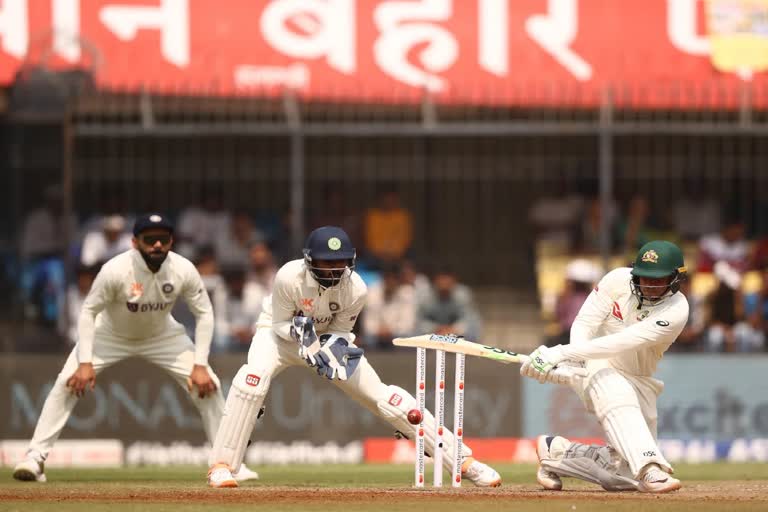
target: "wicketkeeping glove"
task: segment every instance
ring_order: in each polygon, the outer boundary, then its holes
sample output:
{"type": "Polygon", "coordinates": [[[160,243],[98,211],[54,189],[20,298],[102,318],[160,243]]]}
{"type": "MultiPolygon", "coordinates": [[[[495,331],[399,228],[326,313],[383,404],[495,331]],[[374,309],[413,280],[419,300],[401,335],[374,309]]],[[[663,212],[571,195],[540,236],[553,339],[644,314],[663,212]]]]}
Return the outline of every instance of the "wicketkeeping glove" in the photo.
{"type": "Polygon", "coordinates": [[[344,338],[331,334],[325,334],[320,337],[322,347],[317,356],[317,372],[330,380],[336,378],[340,380],[347,380],[355,371],[358,366],[364,350],[354,346],[350,346],[348,341],[344,338]]]}
{"type": "Polygon", "coordinates": [[[316,358],[321,348],[321,344],[314,327],[312,317],[295,316],[292,320],[290,331],[291,336],[299,343],[299,356],[303,358],[309,366],[315,367],[318,363],[316,358]]]}

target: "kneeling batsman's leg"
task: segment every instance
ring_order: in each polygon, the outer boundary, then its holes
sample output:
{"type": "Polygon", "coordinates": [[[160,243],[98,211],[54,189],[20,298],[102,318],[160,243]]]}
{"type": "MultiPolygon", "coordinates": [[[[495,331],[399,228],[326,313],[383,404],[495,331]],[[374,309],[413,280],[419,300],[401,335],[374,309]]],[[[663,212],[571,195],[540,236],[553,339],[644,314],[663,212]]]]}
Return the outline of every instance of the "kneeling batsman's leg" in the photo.
{"type": "Polygon", "coordinates": [[[246,364],[242,366],[234,378],[227,398],[222,419],[214,442],[209,461],[210,465],[219,464],[225,464],[233,470],[237,470],[241,465],[248,441],[269,388],[271,376],[268,372],[254,366],[246,364]]]}
{"type": "Polygon", "coordinates": [[[592,402],[598,419],[605,432],[609,443],[629,465],[630,472],[636,479],[640,479],[644,468],[650,464],[657,464],[668,473],[672,473],[672,467],[662,454],[653,436],[643,415],[635,389],[619,372],[611,368],[604,368],[593,375],[588,384],[586,390],[592,402]]]}
{"type": "MultiPolygon", "coordinates": [[[[622,460],[615,451],[606,446],[587,445],[570,441],[560,436],[539,439],[539,446],[537,450],[540,460],[540,467],[546,472],[551,472],[558,476],[571,477],[597,484],[609,491],[636,490],[638,483],[627,475],[622,475],[622,460]]],[[[559,490],[560,486],[546,488],[559,490]]]]}

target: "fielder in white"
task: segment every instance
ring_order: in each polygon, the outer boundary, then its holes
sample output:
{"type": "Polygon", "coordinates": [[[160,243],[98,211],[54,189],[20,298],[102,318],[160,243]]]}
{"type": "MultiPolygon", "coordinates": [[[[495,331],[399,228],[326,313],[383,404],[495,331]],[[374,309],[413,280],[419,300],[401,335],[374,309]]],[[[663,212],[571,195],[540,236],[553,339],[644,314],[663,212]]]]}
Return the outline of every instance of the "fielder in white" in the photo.
{"type": "MultiPolygon", "coordinates": [[[[15,466],[13,477],[18,480],[45,482],[44,461],[59,436],[78,400],[89,389],[94,389],[97,374],[106,368],[128,357],[139,356],[164,369],[185,389],[189,389],[193,403],[200,412],[206,433],[211,442],[216,433],[225,405],[218,378],[208,365],[214,320],[211,304],[199,273],[190,261],[170,250],[173,242],[173,224],[160,214],[148,214],[137,219],[133,232],[133,249],[117,255],[104,264],[83,304],[78,323],[78,341],[57,378],[45,402],[25,459],[15,466]],[[170,314],[178,297],[184,298],[196,318],[195,343],[190,340],[183,327],[170,314]]],[[[239,467],[237,477],[241,479],[259,478],[257,474],[244,467],[239,467]]]]}
{"type": "MultiPolygon", "coordinates": [[[[413,432],[415,427],[406,420],[408,411],[417,407],[415,398],[403,388],[384,384],[363,354],[363,350],[354,346],[355,335],[351,331],[366,302],[366,286],[358,274],[354,272],[355,250],[347,234],[338,227],[325,226],[312,231],[305,244],[304,258],[288,262],[276,274],[272,295],[266,298],[246,362],[236,374],[228,395],[223,419],[211,455],[208,482],[211,487],[237,487],[230,470],[241,464],[257,415],[267,395],[272,379],[288,366],[305,365],[331,381],[349,396],[403,433],[413,432]]],[[[494,469],[472,458],[471,450],[464,446],[462,475],[477,486],[494,487],[501,485],[501,477],[494,469]]],[[[434,453],[434,417],[427,412],[424,419],[427,453],[434,453]]],[[[446,430],[443,438],[444,468],[450,472],[454,435],[446,430]]]]}
{"type": "Polygon", "coordinates": [[[686,298],[679,292],[680,282],[687,275],[682,253],[675,244],[665,241],[652,241],[643,246],[638,253],[633,268],[617,268],[605,275],[584,303],[571,329],[570,344],[539,348],[530,355],[530,361],[521,367],[521,375],[544,381],[553,367],[562,361],[583,361],[588,371],[588,377],[575,377],[571,383],[589,411],[595,414],[606,435],[608,447],[600,447],[574,443],[561,436],[540,436],[536,442],[540,465],[536,479],[545,489],[558,490],[562,488],[561,477],[574,477],[602,485],[607,490],[635,490],[653,493],[673,492],[681,487],[680,481],[672,476],[673,470],[657,445],[657,400],[664,383],[652,377],[663,354],[680,334],[688,319],[689,307],[686,298]]]}

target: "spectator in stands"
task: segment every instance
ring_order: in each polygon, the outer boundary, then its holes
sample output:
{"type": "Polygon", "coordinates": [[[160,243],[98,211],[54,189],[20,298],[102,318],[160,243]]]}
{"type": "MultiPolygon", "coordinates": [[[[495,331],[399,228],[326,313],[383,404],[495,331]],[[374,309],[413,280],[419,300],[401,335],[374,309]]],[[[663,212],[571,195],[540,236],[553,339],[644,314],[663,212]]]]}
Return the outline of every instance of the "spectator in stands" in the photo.
{"type": "Polygon", "coordinates": [[[123,216],[114,214],[102,218],[101,229],[86,233],[82,246],[80,257],[80,263],[87,267],[102,264],[113,257],[132,248],[131,235],[125,231],[126,223],[123,216]]]}
{"type": "Polygon", "coordinates": [[[720,232],[708,235],[702,238],[699,244],[700,252],[697,267],[698,272],[713,272],[715,263],[721,261],[726,262],[738,272],[744,272],[749,267],[750,251],[749,243],[745,238],[745,225],[739,220],[731,220],[725,224],[720,232]]]}
{"type": "Polygon", "coordinates": [[[310,231],[323,226],[339,226],[349,235],[352,240],[362,240],[361,230],[360,213],[351,208],[349,200],[343,192],[343,185],[338,183],[334,183],[325,187],[325,192],[323,204],[321,209],[310,217],[313,223],[307,227],[310,231]]]}
{"type": "Polygon", "coordinates": [[[46,188],[43,195],[44,202],[40,207],[33,210],[26,217],[23,224],[20,243],[20,254],[22,262],[29,262],[52,257],[60,257],[64,254],[66,242],[65,237],[68,231],[71,236],[75,235],[77,227],[77,221],[73,214],[68,220],[64,218],[62,208],[62,196],[60,188],[56,184],[46,188]]]}
{"type": "Polygon", "coordinates": [[[417,303],[422,303],[426,298],[429,295],[431,287],[429,279],[426,275],[420,272],[413,261],[408,259],[400,261],[401,275],[403,283],[413,286],[417,303]]]}
{"type": "Polygon", "coordinates": [[[214,310],[214,315],[223,309],[226,296],[226,292],[224,280],[220,272],[219,266],[215,256],[215,252],[213,248],[209,246],[202,246],[196,252],[195,265],[200,275],[207,292],[211,300],[214,310]]]}
{"type": "Polygon", "coordinates": [[[198,248],[213,246],[219,234],[225,232],[229,224],[229,214],[221,208],[221,204],[217,195],[204,192],[204,200],[202,205],[194,205],[184,209],[180,213],[178,218],[176,234],[177,239],[174,245],[174,250],[188,257],[193,257],[198,248]]]}
{"type": "Polygon", "coordinates": [[[413,221],[411,212],[402,206],[398,192],[394,189],[387,189],[381,195],[378,202],[378,206],[369,209],[366,213],[364,225],[366,256],[372,266],[377,267],[388,262],[396,262],[403,259],[411,247],[413,239],[413,221]]]}
{"type": "Polygon", "coordinates": [[[556,180],[555,185],[546,196],[536,199],[528,211],[528,218],[536,233],[537,241],[543,241],[560,247],[567,252],[572,250],[576,241],[579,224],[584,208],[584,198],[574,194],[569,194],[565,187],[565,179],[556,180]]]}
{"type": "Polygon", "coordinates": [[[684,239],[689,241],[701,239],[705,234],[721,231],[721,206],[718,200],[708,195],[704,187],[705,181],[697,174],[695,178],[686,181],[684,188],[684,195],[675,201],[673,208],[673,226],[676,233],[684,239]]]}
{"type": "Polygon", "coordinates": [[[547,346],[552,346],[569,343],[571,326],[583,304],[602,274],[600,268],[589,260],[583,259],[576,259],[566,266],[565,287],[557,299],[555,309],[556,330],[547,341],[547,346]]]}
{"type": "Polygon", "coordinates": [[[758,346],[762,347],[759,332],[754,330],[744,319],[744,308],[743,297],[740,291],[742,278],[740,273],[726,262],[720,261],[715,264],[713,268],[716,276],[719,280],[719,285],[710,298],[710,310],[709,325],[705,334],[706,343],[708,350],[718,352],[740,352],[749,351],[758,346]]]}
{"type": "Polygon", "coordinates": [[[623,244],[625,253],[634,255],[646,243],[658,238],[652,233],[653,229],[650,222],[650,206],[647,198],[641,195],[637,195],[631,199],[628,206],[626,218],[621,227],[623,244]]]}
{"type": "Polygon", "coordinates": [[[55,327],[59,320],[59,305],[63,303],[66,289],[63,258],[67,242],[67,235],[74,236],[76,232],[77,222],[74,214],[66,219],[62,210],[62,197],[60,189],[54,185],[45,189],[43,196],[44,204],[30,212],[23,222],[19,245],[20,253],[21,273],[19,285],[24,306],[25,317],[46,326],[55,327]]]}
{"type": "MultiPolygon", "coordinates": [[[[600,198],[596,197],[590,200],[587,204],[581,226],[580,235],[576,245],[576,252],[590,254],[595,254],[600,252],[600,236],[603,211],[600,198]]],[[[608,212],[610,231],[611,229],[611,251],[615,250],[619,245],[621,239],[619,231],[619,218],[618,208],[614,202],[612,202],[608,212]]]]}
{"type": "Polygon", "coordinates": [[[277,272],[277,267],[274,262],[272,252],[266,242],[256,242],[251,247],[249,251],[249,266],[245,281],[248,283],[254,282],[271,294],[274,278],[277,272]]]}
{"type": "Polygon", "coordinates": [[[398,264],[387,264],[382,268],[381,279],[369,287],[368,292],[367,306],[363,318],[366,345],[371,348],[389,349],[393,338],[413,335],[415,326],[417,305],[414,287],[410,284],[403,282],[401,268],[398,264]]]}
{"type": "Polygon", "coordinates": [[[255,331],[255,325],[262,308],[263,299],[268,295],[266,289],[256,282],[246,283],[245,272],[240,266],[225,268],[222,273],[226,288],[226,296],[222,310],[216,314],[216,327],[222,344],[227,350],[234,351],[248,350],[255,331]]]}
{"type": "Polygon", "coordinates": [[[746,332],[742,336],[742,351],[749,352],[761,351],[765,350],[766,346],[765,340],[768,329],[768,267],[764,267],[761,272],[762,283],[760,291],[749,294],[744,297],[744,313],[746,326],[744,328],[746,332]]]}
{"type": "Polygon", "coordinates": [[[418,305],[416,331],[422,333],[452,334],[462,335],[469,339],[480,340],[480,317],[475,306],[473,295],[468,286],[459,283],[457,275],[454,271],[448,268],[439,268],[433,274],[430,290],[425,298],[418,305]]]}
{"type": "Polygon", "coordinates": [[[77,324],[83,302],[91,288],[93,282],[100,268],[100,265],[89,266],[79,265],[76,271],[76,281],[67,287],[66,304],[66,308],[63,308],[59,317],[59,332],[65,336],[70,346],[74,346],[77,342],[77,324]]]}
{"type": "Polygon", "coordinates": [[[216,259],[223,267],[238,267],[245,271],[250,263],[250,249],[254,244],[265,241],[265,237],[255,226],[252,219],[246,212],[241,211],[233,214],[227,228],[218,233],[215,242],[216,259]]]}
{"type": "Polygon", "coordinates": [[[694,278],[689,274],[688,278],[681,281],[680,286],[680,291],[685,297],[689,304],[689,314],[687,322],[681,333],[675,342],[670,346],[669,350],[679,352],[697,352],[702,350],[702,342],[704,331],[706,324],[706,315],[702,298],[693,294],[691,284],[694,278]]]}

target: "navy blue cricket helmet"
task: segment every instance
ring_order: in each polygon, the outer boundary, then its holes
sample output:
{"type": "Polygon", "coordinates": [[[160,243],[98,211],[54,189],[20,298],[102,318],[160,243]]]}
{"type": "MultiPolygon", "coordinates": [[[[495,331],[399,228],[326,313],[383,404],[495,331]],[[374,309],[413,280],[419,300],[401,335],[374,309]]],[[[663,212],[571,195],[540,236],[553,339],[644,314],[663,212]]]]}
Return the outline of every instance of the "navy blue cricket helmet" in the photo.
{"type": "Polygon", "coordinates": [[[350,275],[355,265],[356,251],[348,235],[342,228],[334,226],[323,226],[312,231],[307,238],[304,245],[303,254],[305,263],[315,280],[325,289],[336,285],[346,276],[350,275]],[[326,266],[322,268],[317,266],[317,261],[332,262],[338,261],[342,264],[330,267],[326,266]]]}

